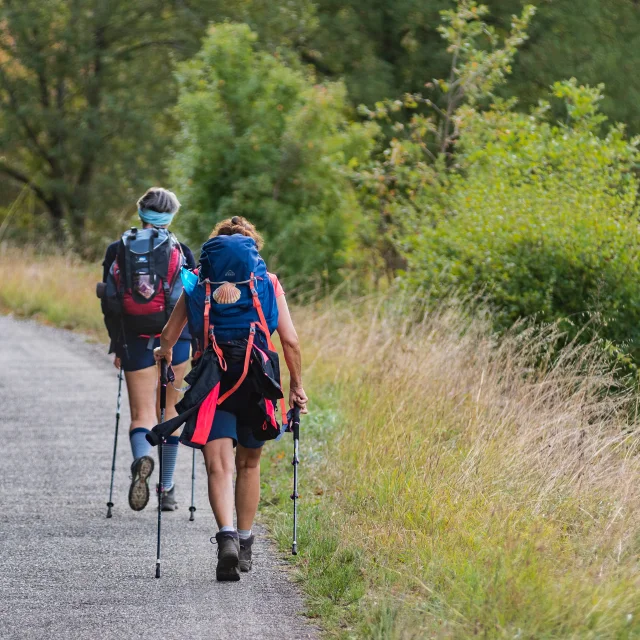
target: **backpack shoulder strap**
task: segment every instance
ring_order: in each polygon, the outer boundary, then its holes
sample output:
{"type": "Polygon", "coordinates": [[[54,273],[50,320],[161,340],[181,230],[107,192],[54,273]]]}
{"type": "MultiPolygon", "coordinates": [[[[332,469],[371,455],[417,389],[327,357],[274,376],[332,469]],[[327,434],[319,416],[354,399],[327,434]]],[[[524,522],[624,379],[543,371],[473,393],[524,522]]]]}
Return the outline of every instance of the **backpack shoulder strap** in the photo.
{"type": "Polygon", "coordinates": [[[131,233],[122,239],[124,251],[123,250],[124,258],[124,264],[119,267],[125,271],[125,279],[126,283],[125,288],[130,290],[133,289],[133,282],[131,253],[129,245],[136,238],[137,230],[135,227],[131,229],[131,233]]]}
{"type": "Polygon", "coordinates": [[[206,350],[209,344],[210,318],[211,296],[211,286],[208,280],[204,282],[205,286],[205,293],[203,318],[204,322],[204,345],[203,350],[206,350]]]}
{"type": "Polygon", "coordinates": [[[266,337],[269,348],[273,351],[275,350],[270,334],[269,330],[256,287],[256,279],[254,273],[251,273],[250,288],[253,301],[253,305],[257,312],[259,319],[259,325],[266,337]]]}
{"type": "MultiPolygon", "coordinates": [[[[251,292],[253,300],[253,304],[258,314],[259,320],[260,320],[259,325],[263,331],[267,340],[267,343],[271,351],[276,351],[274,344],[273,344],[269,330],[260,301],[255,282],[255,277],[253,273],[251,275],[251,292]]],[[[282,417],[282,421],[286,420],[286,410],[284,398],[280,398],[280,408],[282,417]]],[[[282,389],[282,382],[280,379],[280,386],[282,389]]],[[[250,343],[253,344],[253,338],[250,343]]]]}

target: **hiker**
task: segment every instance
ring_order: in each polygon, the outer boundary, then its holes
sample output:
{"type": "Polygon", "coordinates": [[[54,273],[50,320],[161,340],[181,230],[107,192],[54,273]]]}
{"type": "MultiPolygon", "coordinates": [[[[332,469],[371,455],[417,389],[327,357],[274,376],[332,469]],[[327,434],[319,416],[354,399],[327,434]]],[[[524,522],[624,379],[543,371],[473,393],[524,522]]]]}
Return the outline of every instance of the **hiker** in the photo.
{"type": "MultiPolygon", "coordinates": [[[[263,245],[263,239],[252,224],[242,217],[236,216],[219,223],[203,247],[198,274],[193,274],[161,335],[159,347],[154,350],[155,359],[173,361],[175,343],[186,325],[190,326],[198,347],[199,361],[186,379],[191,386],[179,406],[181,416],[175,420],[186,422],[181,438],[182,443],[203,449],[208,478],[209,499],[219,530],[215,537],[218,547],[217,580],[240,580],[240,571],[248,571],[252,568],[253,523],[260,496],[260,457],[264,441],[280,435],[281,429],[277,422],[275,404],[282,396],[278,358],[269,336],[277,329],[290,375],[289,407],[296,405],[306,414],[307,398],[301,380],[301,355],[297,333],[292,322],[283,289],[276,276],[268,272],[258,251],[263,245]],[[235,500],[237,531],[233,524],[234,492],[233,483],[234,464],[236,469],[235,500]]],[[[281,421],[286,421],[284,403],[281,399],[281,421]]],[[[158,424],[151,438],[162,432],[163,426],[158,424]]],[[[169,420],[164,429],[174,429],[169,420]]]]}
{"type": "MultiPolygon", "coordinates": [[[[149,189],[136,203],[143,228],[128,231],[117,241],[108,246],[103,263],[103,282],[107,284],[101,302],[111,342],[109,352],[115,354],[114,366],[124,371],[130,404],[131,422],[129,435],[133,459],[131,467],[131,482],[128,498],[130,507],[135,511],[143,510],[149,500],[149,480],[154,468],[150,445],[145,437],[159,420],[159,398],[158,369],[152,350],[160,344],[159,336],[182,292],[181,268],[193,269],[196,265],[193,254],[185,244],[180,243],[168,228],[181,205],[174,193],[163,188],[155,187],[149,189]]],[[[171,434],[163,447],[163,480],[162,511],[174,511],[177,507],[174,478],[179,442],[178,435],[171,434]]],[[[191,351],[191,335],[186,327],[177,337],[171,364],[175,373],[175,387],[180,388],[191,351]]],[[[176,415],[174,406],[180,393],[170,385],[167,389],[167,419],[176,415]]]]}

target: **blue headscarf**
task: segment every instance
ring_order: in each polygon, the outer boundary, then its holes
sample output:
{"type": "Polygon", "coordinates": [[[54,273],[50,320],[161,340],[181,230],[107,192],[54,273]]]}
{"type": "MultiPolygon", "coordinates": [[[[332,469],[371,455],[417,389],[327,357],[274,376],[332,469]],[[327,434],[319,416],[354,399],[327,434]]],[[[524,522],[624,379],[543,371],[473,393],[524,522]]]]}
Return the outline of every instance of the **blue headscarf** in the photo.
{"type": "Polygon", "coordinates": [[[153,226],[163,226],[171,224],[173,218],[175,214],[166,212],[162,213],[147,209],[138,209],[138,213],[142,221],[153,226]]]}

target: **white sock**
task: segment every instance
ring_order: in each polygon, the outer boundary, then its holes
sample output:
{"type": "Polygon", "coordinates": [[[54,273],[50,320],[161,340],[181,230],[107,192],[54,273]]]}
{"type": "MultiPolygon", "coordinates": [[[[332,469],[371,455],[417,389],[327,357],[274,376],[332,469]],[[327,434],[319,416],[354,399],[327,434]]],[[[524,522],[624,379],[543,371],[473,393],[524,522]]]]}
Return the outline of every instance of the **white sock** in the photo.
{"type": "Polygon", "coordinates": [[[238,533],[240,539],[246,539],[250,538],[252,534],[252,530],[240,530],[239,528],[238,533]]]}
{"type": "Polygon", "coordinates": [[[235,532],[235,528],[231,526],[223,526],[219,528],[219,532],[235,532]]]}

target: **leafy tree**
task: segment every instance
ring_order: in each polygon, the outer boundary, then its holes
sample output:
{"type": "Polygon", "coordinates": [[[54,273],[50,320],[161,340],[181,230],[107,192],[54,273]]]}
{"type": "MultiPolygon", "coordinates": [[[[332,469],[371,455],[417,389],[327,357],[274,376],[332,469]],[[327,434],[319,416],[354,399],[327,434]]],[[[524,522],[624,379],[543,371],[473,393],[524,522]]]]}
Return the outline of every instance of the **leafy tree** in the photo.
{"type": "Polygon", "coordinates": [[[176,114],[181,126],[172,167],[173,183],[181,195],[185,207],[178,223],[195,245],[204,241],[217,221],[228,216],[243,215],[255,223],[266,236],[265,254],[271,267],[279,269],[289,285],[301,283],[313,276],[329,283],[336,282],[341,267],[347,264],[354,248],[354,229],[359,220],[359,208],[344,168],[367,156],[376,127],[370,124],[354,124],[349,121],[345,88],[341,83],[317,84],[314,78],[287,65],[280,57],[259,49],[256,34],[245,25],[227,24],[213,27],[196,58],[179,66],[180,92],[176,114]]]}
{"type": "Polygon", "coordinates": [[[445,78],[427,84],[430,98],[419,94],[405,94],[404,99],[378,102],[373,109],[361,108],[361,112],[373,119],[388,123],[393,135],[388,146],[356,174],[362,200],[368,214],[369,226],[363,228],[363,240],[379,257],[381,266],[390,278],[406,266],[402,250],[403,237],[422,222],[424,216],[432,217],[442,210],[442,197],[449,186],[448,169],[455,161],[454,148],[459,135],[460,121],[459,111],[462,105],[488,101],[505,81],[518,48],[526,41],[526,30],[533,13],[532,6],[525,7],[520,17],[513,16],[510,31],[501,39],[494,28],[487,23],[488,8],[472,0],[459,0],[455,10],[442,11],[442,24],[439,30],[445,42],[451,65],[445,78]],[[407,110],[415,112],[407,123],[404,115],[407,110]]]}
{"type": "Polygon", "coordinates": [[[17,185],[27,185],[49,213],[58,232],[67,227],[69,235],[80,235],[91,225],[100,227],[106,214],[123,206],[141,188],[161,179],[171,129],[164,112],[174,102],[175,90],[171,77],[172,57],[193,51],[203,27],[200,20],[203,10],[196,17],[182,5],[166,0],[155,1],[49,0],[0,1],[0,175],[17,185]]]}
{"type": "Polygon", "coordinates": [[[392,0],[372,3],[364,0],[317,0],[318,29],[310,35],[307,49],[303,51],[305,58],[314,63],[319,71],[330,77],[344,76],[353,103],[372,105],[377,101],[409,91],[418,91],[429,78],[445,74],[447,59],[437,32],[440,21],[440,11],[451,7],[449,0],[392,0]]]}
{"type": "Polygon", "coordinates": [[[598,135],[606,120],[597,108],[602,96],[599,89],[578,86],[575,80],[554,85],[554,99],[563,102],[569,121],[561,123],[549,121],[550,104],[544,103],[530,114],[517,113],[505,102],[484,113],[468,106],[460,110],[459,171],[450,175],[449,191],[443,200],[444,208],[436,224],[426,221],[410,239],[408,280],[414,284],[428,287],[437,295],[455,288],[481,296],[491,305],[496,326],[503,330],[522,317],[534,316],[541,321],[563,320],[569,338],[591,339],[592,331],[584,328],[595,326],[600,335],[636,357],[640,356],[640,232],[636,221],[638,184],[632,170],[640,158],[638,147],[640,140],[628,141],[621,126],[611,127],[603,138],[598,135]]]}
{"type": "MultiPolygon", "coordinates": [[[[529,40],[514,63],[513,79],[505,89],[504,96],[517,96],[522,107],[534,106],[556,80],[576,77],[581,83],[595,85],[606,83],[606,94],[599,107],[612,121],[626,122],[632,132],[640,132],[640,113],[637,106],[640,100],[640,74],[636,73],[640,65],[640,4],[635,0],[584,0],[577,4],[571,0],[558,0],[543,2],[539,0],[537,16],[529,31],[529,40]]],[[[499,17],[500,25],[514,10],[514,0],[496,0],[491,2],[492,13],[499,17]]]]}
{"type": "MultiPolygon", "coordinates": [[[[304,57],[313,62],[318,70],[330,78],[344,76],[353,103],[372,106],[375,102],[408,92],[420,92],[424,84],[434,78],[446,77],[449,61],[439,39],[440,11],[452,9],[452,0],[389,0],[373,3],[362,0],[317,0],[317,29],[310,32],[302,49],[304,57]]],[[[534,0],[538,15],[530,30],[530,39],[515,63],[513,81],[503,89],[504,97],[517,96],[525,107],[536,104],[555,80],[575,77],[587,84],[607,83],[607,96],[602,105],[604,113],[614,120],[628,122],[633,131],[640,131],[640,117],[637,106],[640,96],[640,76],[636,71],[640,63],[640,4],[634,0],[585,0],[577,4],[574,0],[534,0]]],[[[511,15],[521,13],[526,0],[492,0],[489,4],[492,16],[487,20],[501,34],[510,30],[511,15]]]]}

